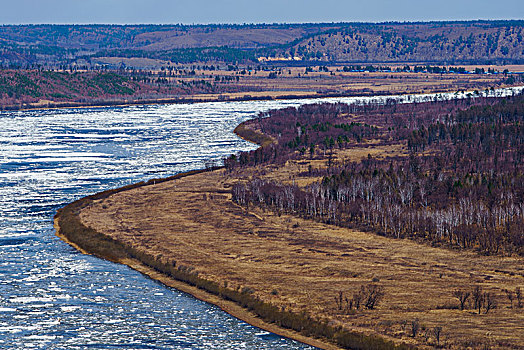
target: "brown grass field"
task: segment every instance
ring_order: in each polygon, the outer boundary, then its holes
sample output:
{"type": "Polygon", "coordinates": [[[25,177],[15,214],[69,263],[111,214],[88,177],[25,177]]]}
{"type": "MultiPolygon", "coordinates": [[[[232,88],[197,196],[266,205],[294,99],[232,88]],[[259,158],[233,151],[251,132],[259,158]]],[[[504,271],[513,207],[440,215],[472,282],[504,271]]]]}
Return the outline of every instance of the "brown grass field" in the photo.
{"type": "MultiPolygon", "coordinates": [[[[14,79],[13,74],[25,75],[28,79],[38,86],[36,95],[28,88],[11,96],[0,91],[0,109],[31,109],[161,103],[179,103],[267,99],[312,98],[339,96],[368,96],[484,90],[490,88],[498,88],[521,84],[519,80],[509,81],[505,74],[443,74],[404,72],[343,72],[342,66],[328,66],[328,72],[320,71],[318,66],[313,67],[313,72],[306,73],[306,67],[273,67],[268,70],[249,70],[248,66],[238,67],[231,71],[223,67],[219,70],[192,69],[196,66],[175,65],[170,67],[176,69],[170,72],[156,68],[148,68],[143,72],[145,76],[113,71],[114,75],[122,79],[123,83],[116,84],[118,92],[106,93],[99,89],[95,93],[87,82],[96,73],[80,70],[70,76],[76,83],[70,86],[61,80],[71,72],[67,71],[41,73],[29,70],[6,72],[8,81],[14,79]],[[133,78],[139,79],[144,78],[149,79],[147,83],[132,81],[133,78]],[[121,87],[130,87],[129,92],[121,87]]],[[[507,68],[512,72],[524,72],[524,64],[511,66],[478,66],[485,69],[494,68],[500,72],[507,68]]],[[[107,58],[111,62],[132,64],[137,59],[123,59],[115,61],[107,58]]],[[[166,62],[144,59],[146,63],[152,64],[166,62]]],[[[102,88],[110,88],[114,90],[114,86],[105,84],[102,88]]],[[[467,66],[468,71],[474,70],[477,66],[467,66]]],[[[2,86],[12,90],[12,86],[2,86]]]]}
{"type": "MultiPolygon", "coordinates": [[[[192,267],[201,278],[238,290],[248,290],[259,299],[285,310],[298,314],[305,313],[330,325],[369,335],[378,335],[398,343],[410,344],[418,348],[432,348],[436,346],[435,327],[442,327],[439,345],[446,348],[524,348],[524,311],[511,305],[503,290],[524,287],[524,266],[522,258],[512,257],[480,256],[476,253],[437,248],[407,240],[395,240],[356,230],[347,229],[253,208],[246,210],[230,201],[230,189],[233,183],[253,175],[254,169],[241,173],[229,174],[224,170],[217,170],[115,193],[106,198],[92,200],[80,211],[79,216],[83,224],[139,252],[146,252],[162,261],[176,261],[177,266],[192,267]],[[349,297],[363,286],[371,283],[382,286],[386,295],[375,310],[339,310],[335,301],[340,292],[349,297]],[[460,289],[470,291],[477,286],[496,295],[497,308],[480,314],[469,307],[462,311],[458,309],[458,299],[453,297],[453,291],[460,289]],[[416,320],[421,327],[413,338],[410,325],[416,320]]],[[[179,283],[132,260],[116,259],[168,284],[182,289],[222,307],[232,314],[258,326],[325,348],[337,348],[325,340],[315,340],[264,322],[248,311],[195,288],[179,283]]],[[[291,179],[301,169],[308,166],[307,162],[289,162],[284,168],[266,172],[266,176],[291,179]]],[[[395,149],[376,149],[373,154],[403,153],[400,145],[395,149]]],[[[356,151],[354,157],[368,155],[368,148],[356,151]]]]}
{"type": "MultiPolygon", "coordinates": [[[[214,95],[223,99],[232,99],[250,96],[256,98],[267,97],[278,98],[284,96],[306,96],[347,95],[396,94],[442,92],[453,92],[459,90],[482,90],[495,86],[503,86],[504,75],[500,74],[496,75],[480,74],[447,74],[388,72],[342,72],[340,66],[329,66],[329,72],[323,72],[316,71],[305,74],[305,67],[282,67],[281,74],[277,74],[275,78],[268,78],[272,71],[260,71],[243,74],[233,71],[215,71],[197,70],[194,77],[175,76],[167,80],[184,81],[188,83],[200,80],[204,80],[213,84],[215,77],[226,77],[239,78],[238,82],[218,83],[216,87],[225,91],[214,95]],[[232,92],[227,91],[232,84],[240,87],[242,91],[232,92]]],[[[511,68],[515,72],[524,71],[524,66],[497,66],[496,69],[500,71],[511,68]]],[[[210,98],[213,94],[192,95],[193,98],[210,98]]],[[[468,69],[474,70],[476,66],[467,66],[468,69]]],[[[487,70],[490,66],[478,66],[487,70]]]]}

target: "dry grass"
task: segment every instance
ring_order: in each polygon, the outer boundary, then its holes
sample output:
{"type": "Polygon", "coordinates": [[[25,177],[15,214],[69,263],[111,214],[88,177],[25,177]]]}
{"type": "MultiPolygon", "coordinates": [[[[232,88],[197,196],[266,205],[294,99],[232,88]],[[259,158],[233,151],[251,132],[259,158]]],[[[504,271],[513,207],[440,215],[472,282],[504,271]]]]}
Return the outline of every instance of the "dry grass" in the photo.
{"type": "MultiPolygon", "coordinates": [[[[332,151],[317,150],[313,158],[307,156],[303,156],[298,159],[293,159],[286,162],[285,166],[266,166],[262,168],[252,169],[243,175],[262,177],[266,179],[271,179],[284,184],[289,184],[293,183],[301,187],[304,187],[314,182],[320,181],[322,177],[318,177],[308,174],[310,169],[328,169],[328,154],[332,151]],[[307,176],[301,176],[301,174],[307,174],[307,176]]],[[[343,164],[346,162],[358,162],[370,156],[376,159],[381,160],[390,157],[404,157],[409,155],[406,143],[382,144],[380,140],[368,140],[351,146],[350,144],[349,148],[335,149],[332,152],[332,164],[343,164]]]]}
{"type": "MultiPolygon", "coordinates": [[[[305,67],[283,67],[281,74],[277,74],[275,78],[269,78],[275,71],[259,71],[242,74],[238,71],[220,70],[197,70],[194,76],[179,72],[173,76],[168,76],[164,78],[174,85],[163,85],[159,87],[150,85],[143,85],[141,92],[134,95],[112,95],[110,99],[90,98],[80,101],[76,97],[61,101],[47,97],[37,100],[28,96],[4,103],[2,109],[22,109],[76,107],[94,105],[113,105],[194,102],[267,99],[312,98],[335,96],[366,96],[450,92],[462,90],[483,90],[493,87],[505,87],[503,75],[473,74],[439,74],[390,72],[336,72],[342,67],[333,65],[328,72],[312,72],[305,74],[305,67]],[[203,80],[214,87],[208,91],[196,88],[183,93],[178,87],[181,81],[189,86],[199,86],[203,80]],[[227,77],[230,81],[215,82],[216,77],[220,79],[227,77]]],[[[166,73],[150,66],[166,62],[157,60],[132,58],[130,62],[140,62],[148,66],[147,71],[153,75],[166,73]]],[[[514,71],[522,71],[524,66],[507,66],[514,71]]],[[[119,62],[120,58],[105,58],[112,62],[119,62]]],[[[502,70],[502,66],[497,70],[502,70]]]]}
{"type": "Polygon", "coordinates": [[[524,348],[524,309],[511,308],[502,290],[524,287],[524,266],[521,258],[480,256],[472,252],[461,252],[429,247],[412,241],[388,239],[374,234],[336,227],[284,215],[280,216],[253,207],[247,212],[230,201],[229,187],[237,180],[221,170],[191,176],[151,186],[142,187],[114,194],[83,209],[80,215],[84,224],[134,247],[196,269],[201,277],[233,287],[250,287],[260,299],[296,312],[304,311],[329,320],[331,324],[370,334],[375,334],[424,347],[434,346],[434,336],[430,334],[426,340],[422,332],[414,338],[410,337],[410,322],[416,318],[427,331],[439,325],[443,328],[441,340],[448,347],[457,347],[489,345],[498,348],[524,348]],[[350,295],[362,285],[373,281],[383,286],[387,296],[376,310],[359,310],[350,314],[338,312],[334,299],[340,291],[350,295]],[[472,290],[477,285],[497,296],[498,307],[487,314],[446,308],[458,304],[451,294],[457,288],[472,290]]]}
{"type": "MultiPolygon", "coordinates": [[[[174,81],[182,80],[187,82],[198,81],[203,79],[213,84],[215,76],[228,76],[240,78],[238,82],[227,83],[222,86],[226,87],[231,84],[243,87],[241,92],[226,92],[214,95],[231,99],[243,97],[247,95],[258,98],[270,96],[274,98],[285,96],[316,96],[322,96],[332,94],[348,94],[352,95],[377,94],[423,93],[438,92],[452,92],[464,89],[483,89],[498,85],[504,77],[500,75],[454,74],[406,73],[396,72],[335,72],[341,67],[330,67],[331,72],[311,72],[304,75],[305,67],[285,67],[275,79],[268,79],[271,71],[259,71],[255,73],[239,75],[236,71],[197,71],[195,77],[189,77],[179,76],[168,78],[174,81]]],[[[210,94],[194,95],[193,98],[209,98],[210,94]]]]}

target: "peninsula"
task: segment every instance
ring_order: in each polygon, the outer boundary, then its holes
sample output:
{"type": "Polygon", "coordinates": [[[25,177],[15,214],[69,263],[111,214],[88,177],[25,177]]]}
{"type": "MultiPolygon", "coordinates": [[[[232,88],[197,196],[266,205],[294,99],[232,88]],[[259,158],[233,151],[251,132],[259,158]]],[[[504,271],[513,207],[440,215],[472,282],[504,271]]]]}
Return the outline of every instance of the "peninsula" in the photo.
{"type": "Polygon", "coordinates": [[[472,96],[465,99],[404,104],[393,102],[366,105],[318,104],[273,111],[238,126],[237,135],[261,145],[258,150],[230,156],[223,167],[206,169],[99,193],[79,200],[59,210],[54,221],[59,236],[82,251],[128,265],[160,281],[212,303],[258,327],[326,349],[455,348],[523,348],[524,316],[522,291],[524,284],[522,225],[523,164],[522,155],[524,97],[520,95],[504,98],[472,96]]]}

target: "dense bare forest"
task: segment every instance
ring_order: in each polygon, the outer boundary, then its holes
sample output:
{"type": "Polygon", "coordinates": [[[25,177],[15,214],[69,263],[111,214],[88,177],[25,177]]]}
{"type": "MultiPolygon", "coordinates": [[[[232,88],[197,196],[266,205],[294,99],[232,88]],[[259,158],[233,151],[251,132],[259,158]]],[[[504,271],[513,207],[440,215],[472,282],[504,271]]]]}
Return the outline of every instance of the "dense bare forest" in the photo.
{"type": "Polygon", "coordinates": [[[371,105],[319,104],[274,111],[248,123],[250,127],[269,136],[275,141],[255,151],[242,153],[226,160],[226,166],[233,171],[237,167],[265,164],[282,164],[291,159],[326,159],[326,167],[312,168],[298,176],[322,178],[305,187],[261,178],[239,183],[232,190],[234,200],[243,206],[256,205],[283,213],[288,213],[346,227],[366,228],[382,235],[398,238],[409,238],[462,249],[473,249],[486,254],[524,254],[524,202],[523,156],[524,152],[524,95],[500,99],[479,97],[453,101],[401,104],[391,100],[384,105],[371,105]],[[393,145],[398,143],[405,145],[409,151],[409,156],[398,155],[380,159],[369,156],[360,162],[336,160],[334,154],[341,149],[350,149],[359,145],[393,145]]]}

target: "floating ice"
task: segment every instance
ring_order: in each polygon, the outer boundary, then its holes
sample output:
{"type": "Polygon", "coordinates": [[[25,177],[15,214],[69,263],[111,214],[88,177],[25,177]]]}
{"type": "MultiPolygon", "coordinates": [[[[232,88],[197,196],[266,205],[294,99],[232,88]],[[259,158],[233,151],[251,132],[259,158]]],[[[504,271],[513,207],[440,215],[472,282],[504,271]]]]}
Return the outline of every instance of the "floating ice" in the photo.
{"type": "Polygon", "coordinates": [[[8,308],[0,307],[0,312],[15,312],[18,310],[13,308],[8,308]]]}
{"type": "MultiPolygon", "coordinates": [[[[135,347],[139,348],[302,349],[310,347],[265,333],[225,314],[220,309],[169,289],[124,266],[81,254],[54,236],[53,215],[62,206],[84,196],[107,189],[203,167],[208,160],[220,162],[223,156],[258,147],[239,138],[231,132],[241,122],[271,109],[320,102],[350,102],[384,101],[393,98],[405,103],[437,99],[466,98],[467,94],[440,94],[436,95],[399,96],[272,101],[215,102],[209,103],[8,112],[0,112],[0,257],[0,349],[41,348],[64,349],[135,347]]],[[[517,89],[488,92],[497,96],[508,95],[517,89]]]]}

